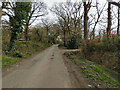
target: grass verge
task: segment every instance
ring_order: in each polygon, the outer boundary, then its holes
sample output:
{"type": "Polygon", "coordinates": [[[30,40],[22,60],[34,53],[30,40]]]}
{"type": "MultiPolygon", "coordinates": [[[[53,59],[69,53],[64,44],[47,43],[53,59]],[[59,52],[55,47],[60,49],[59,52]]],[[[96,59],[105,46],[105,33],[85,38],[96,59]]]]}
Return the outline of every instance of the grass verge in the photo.
{"type": "Polygon", "coordinates": [[[3,56],[2,57],[2,66],[3,68],[8,66],[14,63],[20,62],[22,59],[23,58],[19,58],[9,57],[5,55],[3,56]]]}
{"type": "Polygon", "coordinates": [[[80,72],[84,74],[87,78],[91,80],[92,84],[92,87],[103,88],[117,88],[119,87],[120,89],[120,83],[118,79],[119,74],[118,73],[107,68],[101,65],[97,64],[94,62],[87,60],[83,58],[78,55],[75,54],[77,53],[70,52],[69,53],[65,53],[65,55],[68,55],[66,56],[70,58],[68,59],[72,59],[75,64],[80,68],[80,72]],[[116,78],[112,77],[109,72],[114,72],[111,74],[115,74],[113,75],[117,77],[116,78]]]}
{"type": "Polygon", "coordinates": [[[45,49],[46,49],[46,48],[51,46],[51,44],[40,42],[34,42],[26,41],[28,42],[24,41],[19,41],[16,43],[15,50],[10,52],[11,53],[5,54],[3,51],[2,62],[2,67],[4,68],[13,64],[19,62],[24,59],[28,57],[37,52],[39,52],[45,49]]]}

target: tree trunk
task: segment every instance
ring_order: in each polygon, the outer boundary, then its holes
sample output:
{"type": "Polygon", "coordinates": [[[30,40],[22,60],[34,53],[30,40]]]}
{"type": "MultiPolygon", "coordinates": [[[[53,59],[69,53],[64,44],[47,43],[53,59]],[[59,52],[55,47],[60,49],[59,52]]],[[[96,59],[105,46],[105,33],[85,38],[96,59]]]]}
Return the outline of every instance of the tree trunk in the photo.
{"type": "Polygon", "coordinates": [[[118,37],[119,36],[119,32],[120,26],[120,8],[118,6],[118,22],[117,33],[118,37]]]}
{"type": "Polygon", "coordinates": [[[95,29],[100,17],[100,15],[99,15],[96,22],[95,23],[93,30],[93,39],[95,39],[95,29]]]}
{"type": "Polygon", "coordinates": [[[71,33],[70,31],[70,27],[68,25],[67,29],[68,27],[69,37],[71,33]]]}
{"type": "Polygon", "coordinates": [[[28,28],[28,23],[26,23],[25,34],[25,38],[27,42],[28,40],[28,30],[29,26],[28,28]]]}
{"type": "Polygon", "coordinates": [[[84,39],[86,43],[88,39],[88,14],[87,16],[88,12],[87,9],[86,2],[84,2],[84,39]]]}
{"type": "Polygon", "coordinates": [[[86,4],[86,2],[84,2],[84,54],[86,58],[87,56],[87,48],[88,36],[88,8],[86,4]]]}
{"type": "Polygon", "coordinates": [[[66,33],[64,29],[64,46],[66,46],[66,33]]]}
{"type": "Polygon", "coordinates": [[[50,27],[46,26],[47,33],[47,37],[49,34],[49,28],[50,27]]]}
{"type": "Polygon", "coordinates": [[[95,39],[95,27],[94,25],[93,32],[93,39],[95,39]]]}
{"type": "Polygon", "coordinates": [[[1,25],[1,20],[2,12],[2,8],[0,8],[0,23],[1,25]]]}
{"type": "MultiPolygon", "coordinates": [[[[2,29],[1,31],[2,27],[1,17],[2,15],[2,8],[0,8],[0,60],[2,57],[1,58],[2,54],[2,29]]],[[[2,64],[1,62],[0,64],[2,64]]]]}
{"type": "Polygon", "coordinates": [[[107,33],[107,38],[109,38],[111,34],[111,2],[108,2],[108,20],[107,33]]]}
{"type": "MultiPolygon", "coordinates": [[[[120,66],[120,8],[118,8],[119,12],[118,13],[118,30],[117,31],[119,40],[118,43],[119,41],[118,46],[118,66],[120,66]]],[[[117,71],[120,72],[120,69],[117,71]]]]}

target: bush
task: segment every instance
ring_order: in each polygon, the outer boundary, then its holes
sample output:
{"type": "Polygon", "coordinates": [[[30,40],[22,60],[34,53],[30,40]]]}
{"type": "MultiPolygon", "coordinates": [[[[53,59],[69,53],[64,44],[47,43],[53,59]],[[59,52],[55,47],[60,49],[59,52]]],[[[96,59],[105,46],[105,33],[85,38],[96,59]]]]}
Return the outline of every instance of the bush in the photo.
{"type": "Polygon", "coordinates": [[[96,48],[96,44],[92,41],[93,42],[89,42],[87,46],[87,52],[94,52],[96,48]]]}
{"type": "Polygon", "coordinates": [[[107,39],[103,39],[103,41],[102,46],[101,46],[104,52],[106,51],[110,52],[114,52],[117,51],[117,45],[115,43],[117,42],[113,42],[113,40],[109,38],[107,41],[107,39]]]}
{"type": "Polygon", "coordinates": [[[58,45],[58,47],[63,49],[67,49],[67,47],[65,47],[62,43],[58,45]]]}
{"type": "Polygon", "coordinates": [[[79,48],[80,44],[82,43],[82,39],[81,35],[77,34],[76,35],[72,35],[68,41],[67,43],[67,47],[70,49],[75,49],[79,48]]]}
{"type": "Polygon", "coordinates": [[[100,51],[105,52],[116,52],[117,50],[117,43],[119,42],[115,41],[113,43],[113,40],[111,39],[104,38],[103,41],[99,42],[93,41],[88,42],[87,48],[87,52],[96,52],[94,51],[98,52],[102,52],[100,51]]]}
{"type": "Polygon", "coordinates": [[[119,57],[118,52],[118,41],[117,37],[114,37],[114,39],[105,37],[100,41],[94,40],[90,40],[87,44],[87,48],[83,45],[82,49],[82,53],[85,57],[85,58],[98,63],[103,65],[109,68],[117,71],[118,69],[119,71],[118,62],[118,55],[119,57]]]}
{"type": "Polygon", "coordinates": [[[16,50],[13,54],[13,57],[17,57],[22,58],[23,56],[23,54],[21,52],[17,51],[16,50]]]}

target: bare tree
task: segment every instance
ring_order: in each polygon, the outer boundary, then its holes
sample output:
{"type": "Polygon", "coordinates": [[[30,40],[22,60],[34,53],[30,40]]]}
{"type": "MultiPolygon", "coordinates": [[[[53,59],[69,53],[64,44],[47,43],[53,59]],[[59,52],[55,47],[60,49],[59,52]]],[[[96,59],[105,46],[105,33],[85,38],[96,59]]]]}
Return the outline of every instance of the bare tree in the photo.
{"type": "Polygon", "coordinates": [[[59,21],[58,21],[60,25],[61,29],[63,32],[63,36],[64,40],[63,38],[64,42],[64,46],[66,46],[66,33],[65,22],[61,19],[59,17],[59,21]]]}
{"type": "Polygon", "coordinates": [[[95,18],[96,19],[95,22],[94,26],[93,27],[93,32],[92,30],[93,34],[93,40],[95,37],[95,30],[96,26],[99,21],[101,15],[106,5],[106,2],[100,11],[100,8],[99,10],[98,4],[99,4],[97,0],[96,1],[96,5],[95,5],[97,12],[97,19],[94,17],[93,20],[95,18]]]}
{"type": "Polygon", "coordinates": [[[28,38],[28,29],[30,25],[34,22],[35,22],[35,20],[39,17],[43,16],[47,14],[46,9],[46,4],[43,2],[36,2],[32,3],[31,13],[30,11],[29,16],[26,22],[25,33],[26,41],[28,38]]]}
{"type": "Polygon", "coordinates": [[[69,5],[71,5],[70,3],[67,3],[67,5],[63,3],[60,3],[58,5],[56,4],[52,8],[51,11],[54,12],[57,15],[58,21],[59,21],[60,25],[62,28],[63,29],[63,34],[64,34],[64,46],[66,46],[66,31],[68,31],[70,35],[70,22],[72,22],[70,21],[70,15],[71,15],[70,8],[69,8],[70,6],[69,5]],[[68,5],[68,6],[67,5],[68,5]],[[69,7],[68,7],[69,6],[69,7]]]}
{"type": "Polygon", "coordinates": [[[87,2],[83,2],[84,4],[84,39],[86,43],[88,40],[88,21],[89,17],[88,19],[88,13],[91,7],[91,5],[92,1],[89,0],[87,4],[87,2]]]}
{"type": "Polygon", "coordinates": [[[108,2],[108,18],[107,31],[107,37],[109,37],[111,33],[111,2],[108,2]]]}
{"type": "Polygon", "coordinates": [[[52,25],[52,23],[51,23],[49,18],[43,18],[41,20],[43,25],[45,28],[47,33],[46,34],[47,37],[49,34],[50,29],[52,25]]]}
{"type": "MultiPolygon", "coordinates": [[[[107,32],[107,37],[109,37],[111,33],[111,24],[112,26],[111,21],[111,4],[112,4],[120,8],[120,4],[116,2],[108,2],[108,19],[107,32]]],[[[118,29],[119,29],[119,21],[118,22],[118,29]]],[[[118,30],[117,29],[117,33],[120,31],[118,30]]],[[[118,12],[119,14],[119,11],[118,12]]],[[[118,15],[118,17],[119,17],[119,16],[118,15]]]]}
{"type": "Polygon", "coordinates": [[[119,7],[120,9],[120,3],[115,2],[111,2],[111,4],[112,4],[119,7]]]}
{"type": "Polygon", "coordinates": [[[72,13],[73,14],[72,19],[75,31],[76,32],[80,32],[81,34],[80,30],[84,27],[82,27],[82,22],[81,21],[83,16],[82,7],[82,3],[80,2],[76,2],[73,4],[73,8],[72,13]],[[77,29],[78,29],[78,30],[77,31],[77,29]]]}
{"type": "Polygon", "coordinates": [[[120,21],[119,23],[120,14],[119,16],[120,12],[120,9],[119,11],[120,7],[120,3],[118,2],[112,2],[110,3],[118,7],[118,24],[117,31],[117,35],[119,35],[119,27],[120,21]]]}
{"type": "Polygon", "coordinates": [[[120,21],[120,8],[118,6],[118,22],[117,33],[118,37],[119,35],[119,31],[120,27],[119,29],[120,21]]]}
{"type": "Polygon", "coordinates": [[[59,3],[58,5],[56,4],[52,7],[51,11],[56,14],[61,27],[63,29],[64,39],[64,46],[66,42],[66,40],[65,40],[67,35],[70,36],[71,36],[71,34],[77,30],[78,27],[80,30],[80,26],[81,22],[80,24],[82,18],[81,11],[81,9],[82,3],[78,2],[72,2],[68,1],[64,3],[59,3]],[[72,30],[73,29],[75,30],[72,30]]]}

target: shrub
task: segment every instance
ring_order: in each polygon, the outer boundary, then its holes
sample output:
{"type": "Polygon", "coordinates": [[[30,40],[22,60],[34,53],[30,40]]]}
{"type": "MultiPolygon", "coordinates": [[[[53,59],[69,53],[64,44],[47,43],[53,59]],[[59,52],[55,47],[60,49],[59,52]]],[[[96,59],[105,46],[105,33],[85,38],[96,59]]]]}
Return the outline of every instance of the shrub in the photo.
{"type": "Polygon", "coordinates": [[[103,42],[101,46],[102,47],[102,51],[104,51],[105,53],[105,51],[109,52],[113,52],[117,51],[117,44],[116,46],[115,42],[112,42],[114,41],[110,38],[108,39],[103,39],[103,42]]]}
{"type": "Polygon", "coordinates": [[[23,56],[23,54],[21,52],[17,51],[16,50],[13,54],[13,57],[17,57],[22,58],[23,56]]]}
{"type": "Polygon", "coordinates": [[[116,52],[117,50],[117,41],[115,42],[114,40],[114,43],[112,39],[110,39],[104,38],[103,41],[99,42],[92,41],[88,42],[87,48],[87,52],[96,52],[94,51],[98,52],[102,52],[100,51],[105,52],[116,52]]]}
{"type": "Polygon", "coordinates": [[[81,35],[77,34],[76,35],[72,35],[68,41],[67,43],[67,47],[70,49],[75,49],[79,48],[80,45],[82,41],[82,39],[81,35]]]}
{"type": "Polygon", "coordinates": [[[101,41],[94,40],[90,40],[87,44],[87,48],[83,45],[82,49],[82,53],[85,57],[85,58],[98,63],[103,65],[109,68],[117,71],[118,69],[119,71],[118,62],[118,55],[119,57],[118,52],[119,43],[118,45],[118,39],[117,37],[111,38],[104,37],[101,41]]]}
{"type": "Polygon", "coordinates": [[[89,44],[88,42],[87,48],[87,52],[94,52],[96,48],[96,44],[94,42],[90,42],[89,44]]]}

